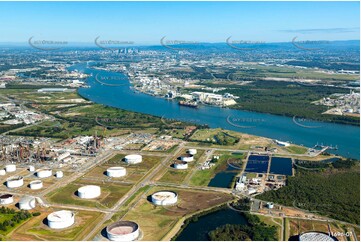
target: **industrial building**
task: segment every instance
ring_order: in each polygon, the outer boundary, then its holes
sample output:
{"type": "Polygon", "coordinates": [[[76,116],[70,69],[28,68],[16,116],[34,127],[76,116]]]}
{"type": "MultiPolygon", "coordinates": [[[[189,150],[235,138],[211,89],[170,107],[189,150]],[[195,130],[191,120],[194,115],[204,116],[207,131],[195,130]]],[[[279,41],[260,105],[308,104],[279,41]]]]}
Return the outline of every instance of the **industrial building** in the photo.
{"type": "Polygon", "coordinates": [[[30,196],[24,196],[24,198],[23,196],[19,202],[19,208],[25,210],[30,210],[34,208],[35,208],[36,204],[36,199],[34,197],[30,196]]]}
{"type": "Polygon", "coordinates": [[[46,178],[52,176],[52,170],[48,168],[43,168],[45,169],[38,169],[36,172],[37,177],[42,178],[46,178]]]}
{"type": "Polygon", "coordinates": [[[299,236],[299,241],[338,241],[332,237],[328,234],[321,232],[314,231],[310,231],[310,232],[301,233],[299,236]]]}
{"type": "Polygon", "coordinates": [[[106,172],[107,176],[112,177],[122,177],[126,175],[126,169],[123,167],[111,167],[109,168],[108,168],[106,172]]]}
{"type": "Polygon", "coordinates": [[[43,186],[43,182],[40,180],[34,180],[36,181],[31,181],[29,185],[30,189],[35,190],[41,189],[43,186]]]}
{"type": "Polygon", "coordinates": [[[67,228],[74,224],[75,220],[75,213],[71,211],[65,210],[61,210],[52,213],[47,216],[48,226],[53,229],[62,229],[67,228]]]}
{"type": "Polygon", "coordinates": [[[129,155],[125,156],[125,162],[129,164],[137,164],[142,162],[142,157],[141,155],[133,154],[131,155],[129,155]]]}
{"type": "Polygon", "coordinates": [[[4,194],[0,195],[0,205],[5,205],[10,204],[14,202],[14,198],[12,194],[4,194]]]}
{"type": "Polygon", "coordinates": [[[8,188],[14,188],[21,187],[24,183],[23,177],[21,176],[15,176],[11,177],[6,180],[6,184],[8,188]]]}
{"type": "Polygon", "coordinates": [[[77,192],[78,197],[85,199],[92,199],[100,196],[101,194],[101,188],[99,186],[93,185],[85,185],[87,186],[80,187],[77,192]]]}
{"type": "Polygon", "coordinates": [[[188,168],[188,163],[184,161],[175,161],[173,165],[174,168],[177,169],[183,170],[188,168]]]}
{"type": "Polygon", "coordinates": [[[106,233],[109,240],[114,241],[133,241],[139,238],[140,232],[139,225],[136,223],[132,221],[118,221],[106,227],[106,233]]]}
{"type": "Polygon", "coordinates": [[[178,200],[178,196],[177,193],[170,191],[161,191],[154,193],[151,197],[152,203],[156,205],[161,205],[165,206],[168,205],[172,205],[176,204],[178,200]]]}

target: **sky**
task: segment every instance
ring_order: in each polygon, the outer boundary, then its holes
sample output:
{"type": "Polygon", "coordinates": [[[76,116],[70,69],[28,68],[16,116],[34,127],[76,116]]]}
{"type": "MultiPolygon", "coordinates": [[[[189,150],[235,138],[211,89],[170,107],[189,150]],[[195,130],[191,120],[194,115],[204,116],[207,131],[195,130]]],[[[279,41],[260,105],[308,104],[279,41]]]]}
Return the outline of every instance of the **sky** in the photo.
{"type": "Polygon", "coordinates": [[[166,36],[166,40],[173,41],[224,42],[229,37],[236,41],[288,42],[297,36],[298,40],[358,40],[360,35],[360,2],[100,2],[0,2],[0,42],[27,42],[30,37],[39,40],[45,40],[92,43],[98,37],[103,40],[130,41],[141,44],[152,43],[158,43],[162,37],[166,36]]]}

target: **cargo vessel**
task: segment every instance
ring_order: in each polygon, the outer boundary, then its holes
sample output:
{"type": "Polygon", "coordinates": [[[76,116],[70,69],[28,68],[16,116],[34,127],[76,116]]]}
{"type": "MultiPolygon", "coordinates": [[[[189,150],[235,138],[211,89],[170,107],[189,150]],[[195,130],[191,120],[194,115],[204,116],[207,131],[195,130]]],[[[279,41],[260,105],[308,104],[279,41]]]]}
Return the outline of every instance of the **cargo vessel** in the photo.
{"type": "Polygon", "coordinates": [[[197,102],[183,101],[179,101],[179,102],[178,104],[182,106],[192,107],[193,108],[197,108],[198,106],[197,102]]]}

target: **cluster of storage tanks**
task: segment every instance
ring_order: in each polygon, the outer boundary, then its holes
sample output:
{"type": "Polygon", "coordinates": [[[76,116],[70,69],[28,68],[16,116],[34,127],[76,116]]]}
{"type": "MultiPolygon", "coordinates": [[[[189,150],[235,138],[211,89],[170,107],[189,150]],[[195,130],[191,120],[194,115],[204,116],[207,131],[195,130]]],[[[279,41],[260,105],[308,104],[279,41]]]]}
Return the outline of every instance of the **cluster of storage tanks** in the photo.
{"type": "Polygon", "coordinates": [[[139,225],[136,223],[132,221],[119,221],[114,223],[107,226],[106,229],[106,233],[109,240],[114,241],[133,241],[139,238],[140,232],[139,225]]]}
{"type": "Polygon", "coordinates": [[[137,164],[142,162],[142,156],[137,154],[133,154],[125,156],[125,162],[129,164],[137,164]]]}
{"type": "Polygon", "coordinates": [[[49,227],[53,229],[62,229],[67,228],[74,224],[75,220],[75,213],[71,211],[67,210],[62,210],[51,213],[47,217],[47,222],[49,227]]]}
{"type": "Polygon", "coordinates": [[[195,149],[188,149],[186,153],[182,155],[181,154],[180,160],[184,162],[190,162],[194,161],[194,156],[197,154],[197,150],[195,149]]]}

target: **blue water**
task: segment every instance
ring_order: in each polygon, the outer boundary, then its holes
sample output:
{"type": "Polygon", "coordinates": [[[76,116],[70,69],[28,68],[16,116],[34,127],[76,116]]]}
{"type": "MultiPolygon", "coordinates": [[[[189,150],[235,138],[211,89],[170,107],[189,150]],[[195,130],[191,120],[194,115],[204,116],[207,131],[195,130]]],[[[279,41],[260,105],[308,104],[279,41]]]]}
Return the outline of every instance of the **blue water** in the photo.
{"type": "Polygon", "coordinates": [[[271,162],[270,173],[275,174],[292,175],[292,160],[289,158],[276,157],[272,157],[271,160],[271,162]]]}
{"type": "Polygon", "coordinates": [[[346,157],[350,157],[359,159],[360,151],[359,149],[360,145],[359,127],[355,126],[318,122],[307,122],[307,125],[301,126],[299,119],[296,123],[293,118],[261,113],[251,112],[208,106],[201,106],[197,109],[179,106],[177,102],[140,93],[133,92],[129,87],[128,78],[124,75],[117,73],[87,68],[86,63],[71,66],[70,70],[76,69],[85,73],[94,75],[88,78],[88,84],[91,88],[83,88],[79,89],[79,94],[95,102],[127,110],[144,113],[166,118],[175,119],[192,122],[200,124],[208,124],[211,128],[219,127],[240,132],[291,142],[309,147],[313,147],[317,143],[322,143],[325,145],[337,145],[339,149],[336,151],[331,151],[346,157]],[[120,86],[114,86],[104,85],[94,80],[97,74],[101,76],[105,83],[116,84],[125,84],[120,86]]]}
{"type": "Polygon", "coordinates": [[[267,173],[268,166],[269,162],[269,156],[260,156],[250,155],[248,159],[245,171],[247,172],[260,173],[267,173]]]}
{"type": "Polygon", "coordinates": [[[223,171],[216,174],[214,178],[212,178],[208,185],[208,186],[213,187],[230,188],[230,185],[233,179],[238,173],[236,172],[223,171]]]}
{"type": "Polygon", "coordinates": [[[228,224],[247,224],[247,222],[243,215],[238,212],[230,209],[224,209],[217,211],[200,217],[197,222],[193,222],[188,225],[181,233],[176,239],[176,241],[205,241],[209,240],[208,235],[209,232],[216,229],[218,227],[228,224]]]}

